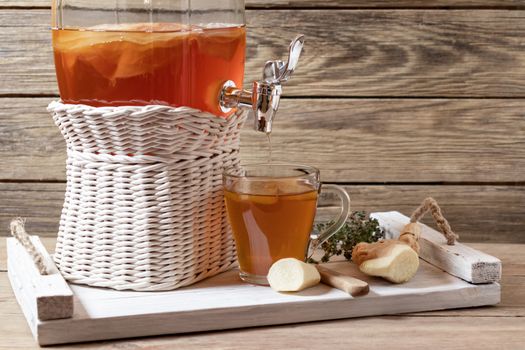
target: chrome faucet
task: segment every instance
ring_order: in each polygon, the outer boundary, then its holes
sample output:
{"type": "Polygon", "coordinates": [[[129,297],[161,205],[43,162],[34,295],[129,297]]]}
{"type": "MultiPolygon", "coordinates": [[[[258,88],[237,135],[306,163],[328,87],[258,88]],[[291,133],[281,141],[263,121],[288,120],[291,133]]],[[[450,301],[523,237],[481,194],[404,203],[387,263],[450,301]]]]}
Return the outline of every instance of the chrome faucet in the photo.
{"type": "Polygon", "coordinates": [[[267,61],[264,67],[262,80],[253,82],[252,90],[246,90],[238,89],[233,81],[229,80],[224,83],[219,96],[221,110],[225,113],[229,112],[233,108],[252,108],[254,115],[254,127],[256,131],[267,133],[272,132],[272,123],[279,106],[280,99],[282,92],[282,83],[287,81],[290,78],[296,67],[304,44],[304,35],[298,35],[291,43],[289,47],[289,56],[287,62],[279,60],[267,61]]]}

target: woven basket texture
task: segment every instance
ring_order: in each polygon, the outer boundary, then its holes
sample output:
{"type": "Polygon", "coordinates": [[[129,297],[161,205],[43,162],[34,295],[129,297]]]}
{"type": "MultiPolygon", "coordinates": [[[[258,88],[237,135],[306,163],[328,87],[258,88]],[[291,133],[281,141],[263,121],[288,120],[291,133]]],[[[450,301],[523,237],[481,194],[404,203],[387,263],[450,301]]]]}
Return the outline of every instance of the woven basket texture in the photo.
{"type": "Polygon", "coordinates": [[[55,101],[48,108],[67,143],[67,184],[54,259],[63,276],[70,282],[122,290],[153,291],[174,289],[191,284],[236,266],[235,248],[224,205],[222,189],[222,172],[224,168],[239,163],[240,130],[246,117],[246,113],[238,112],[225,119],[190,108],[174,108],[166,106],[112,107],[92,107],[84,105],[70,105],[55,101]]]}

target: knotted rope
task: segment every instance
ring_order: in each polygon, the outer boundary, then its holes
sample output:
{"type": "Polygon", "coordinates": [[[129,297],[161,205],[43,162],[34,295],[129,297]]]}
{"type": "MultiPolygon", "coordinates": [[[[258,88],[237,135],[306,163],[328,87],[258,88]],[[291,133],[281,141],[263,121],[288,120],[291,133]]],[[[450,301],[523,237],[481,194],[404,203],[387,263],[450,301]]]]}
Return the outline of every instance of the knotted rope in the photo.
{"type": "Polygon", "coordinates": [[[49,272],[44,262],[42,254],[38,251],[25,230],[25,220],[19,217],[12,219],[10,224],[11,234],[14,238],[15,237],[26,250],[32,259],[34,263],[41,275],[48,275],[49,272]]]}
{"type": "Polygon", "coordinates": [[[448,245],[454,245],[459,236],[453,232],[448,222],[442,213],[441,209],[437,203],[436,200],[431,197],[427,197],[422,203],[413,213],[410,219],[410,223],[415,223],[421,219],[426,213],[430,211],[438,227],[443,234],[446,238],[448,245]]]}

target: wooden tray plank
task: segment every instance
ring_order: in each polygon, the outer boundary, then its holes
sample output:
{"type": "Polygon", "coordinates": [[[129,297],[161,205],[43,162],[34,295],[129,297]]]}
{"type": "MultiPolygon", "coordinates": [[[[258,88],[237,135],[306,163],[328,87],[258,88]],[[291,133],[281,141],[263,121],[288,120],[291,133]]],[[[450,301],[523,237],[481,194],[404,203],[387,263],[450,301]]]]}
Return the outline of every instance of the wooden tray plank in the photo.
{"type": "MultiPolygon", "coordinates": [[[[520,43],[525,32],[524,11],[490,10],[328,10],[247,10],[248,40],[246,71],[247,83],[260,78],[261,70],[266,60],[282,57],[290,39],[297,33],[304,33],[306,37],[305,51],[293,79],[286,87],[285,94],[291,96],[461,96],[495,97],[525,96],[525,53],[520,43]]],[[[52,59],[49,27],[50,10],[5,10],[0,10],[2,57],[1,65],[5,79],[0,81],[0,94],[57,94],[57,89],[52,59]]]]}
{"type": "MultiPolygon", "coordinates": [[[[525,237],[522,233],[522,228],[525,224],[525,186],[472,186],[394,185],[354,185],[344,186],[351,196],[353,210],[380,211],[398,210],[404,213],[411,213],[422,199],[432,195],[446,210],[445,214],[454,229],[460,233],[463,242],[482,241],[488,243],[499,243],[504,242],[525,243],[525,237]]],[[[11,219],[16,216],[27,217],[27,231],[46,237],[56,237],[60,215],[64,199],[65,183],[0,183],[0,228],[7,228],[11,219]]],[[[340,210],[335,208],[321,208],[318,212],[318,220],[331,220],[340,210]]],[[[322,205],[338,205],[337,198],[321,197],[322,205]]],[[[9,234],[8,229],[0,230],[0,237],[9,234]]],[[[425,218],[424,222],[431,224],[432,218],[425,218]]],[[[321,172],[324,179],[324,167],[321,172]]],[[[0,269],[2,264],[0,259],[0,269]]]]}
{"type": "Polygon", "coordinates": [[[123,292],[73,285],[72,289],[78,301],[75,307],[75,313],[72,319],[37,322],[38,342],[42,345],[164,334],[171,334],[312,321],[422,311],[496,304],[500,301],[500,284],[472,285],[445,273],[431,265],[423,262],[415,278],[406,284],[395,286],[382,280],[362,275],[353,264],[344,263],[330,263],[330,267],[344,273],[350,273],[369,282],[372,290],[367,296],[354,298],[345,293],[322,284],[299,293],[276,293],[269,288],[244,284],[238,278],[237,271],[233,270],[186,288],[170,292],[149,293],[145,292],[123,292]]]}
{"type": "MultiPolygon", "coordinates": [[[[245,0],[246,8],[274,8],[276,9],[281,8],[285,9],[294,8],[310,8],[314,9],[319,7],[324,9],[329,8],[377,8],[381,9],[390,8],[394,9],[399,8],[439,8],[446,7],[447,9],[462,8],[484,8],[488,7],[493,8],[521,8],[525,6],[525,1],[521,0],[435,0],[431,1],[425,0],[350,0],[280,0],[245,0]]],[[[4,0],[0,3],[0,7],[41,8],[50,8],[50,2],[47,0],[4,0]]]]}
{"type": "MultiPolygon", "coordinates": [[[[525,148],[519,146],[525,142],[525,119],[523,115],[525,100],[484,99],[331,99],[283,99],[274,126],[272,141],[274,159],[295,162],[306,162],[321,169],[323,181],[338,182],[462,182],[525,182],[525,148]]],[[[0,101],[5,105],[0,111],[0,156],[4,165],[0,170],[0,179],[45,180],[65,180],[66,146],[46,107],[53,98],[7,98],[0,101]]],[[[268,142],[266,136],[253,131],[251,118],[243,128],[241,154],[243,161],[250,162],[268,161],[268,142]]],[[[520,215],[514,214],[507,220],[503,219],[501,224],[515,220],[520,215]]],[[[503,207],[511,205],[495,203],[503,207]]]]}

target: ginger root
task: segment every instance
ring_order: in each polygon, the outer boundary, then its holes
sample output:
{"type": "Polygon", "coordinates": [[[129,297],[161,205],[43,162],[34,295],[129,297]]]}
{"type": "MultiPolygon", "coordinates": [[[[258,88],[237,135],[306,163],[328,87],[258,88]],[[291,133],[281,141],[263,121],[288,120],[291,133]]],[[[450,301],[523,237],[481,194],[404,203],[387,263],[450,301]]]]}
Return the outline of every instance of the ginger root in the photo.
{"type": "Polygon", "coordinates": [[[359,267],[362,272],[368,275],[382,277],[394,283],[402,283],[411,279],[417,272],[419,265],[419,257],[418,255],[420,247],[418,242],[421,235],[421,229],[417,222],[413,222],[406,225],[397,240],[390,239],[372,243],[360,243],[355,246],[352,253],[352,259],[359,267]]]}
{"type": "Polygon", "coordinates": [[[321,277],[315,265],[306,263],[294,258],[285,258],[277,261],[272,265],[267,276],[267,279],[272,289],[279,292],[285,292],[300,291],[302,290],[320,283],[321,277]]]}
{"type": "Polygon", "coordinates": [[[428,212],[431,213],[437,225],[447,240],[447,245],[454,245],[458,235],[454,233],[436,201],[431,197],[427,197],[413,213],[410,219],[410,223],[405,226],[397,240],[385,240],[373,243],[360,243],[355,246],[352,252],[352,259],[359,267],[361,271],[369,275],[382,277],[394,283],[402,283],[411,279],[416,273],[419,266],[419,260],[418,256],[420,248],[419,241],[421,234],[421,228],[417,222],[428,212]]]}

